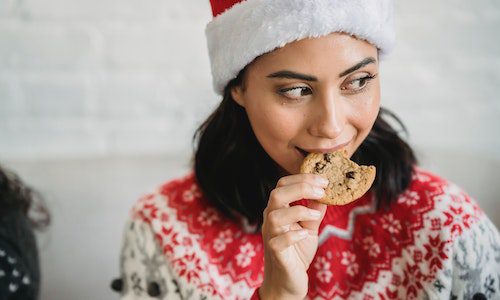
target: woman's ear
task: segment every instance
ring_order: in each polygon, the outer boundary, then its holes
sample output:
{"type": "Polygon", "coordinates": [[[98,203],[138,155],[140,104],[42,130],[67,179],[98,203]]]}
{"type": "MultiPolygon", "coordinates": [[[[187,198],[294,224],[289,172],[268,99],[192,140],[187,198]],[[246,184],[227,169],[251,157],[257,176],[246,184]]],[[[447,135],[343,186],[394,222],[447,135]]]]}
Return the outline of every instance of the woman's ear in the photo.
{"type": "Polygon", "coordinates": [[[243,89],[242,89],[241,85],[237,85],[231,88],[231,95],[234,101],[241,106],[244,107],[243,89]]]}

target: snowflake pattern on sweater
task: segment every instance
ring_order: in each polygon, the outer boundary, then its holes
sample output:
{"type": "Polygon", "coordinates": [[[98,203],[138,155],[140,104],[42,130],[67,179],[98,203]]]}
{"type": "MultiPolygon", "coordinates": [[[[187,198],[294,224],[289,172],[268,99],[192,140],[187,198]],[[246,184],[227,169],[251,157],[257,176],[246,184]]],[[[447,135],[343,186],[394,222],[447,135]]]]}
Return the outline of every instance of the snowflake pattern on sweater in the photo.
{"type": "MultiPolygon", "coordinates": [[[[309,291],[306,299],[471,299],[500,299],[500,236],[498,231],[474,200],[456,185],[420,168],[415,167],[411,184],[387,210],[376,210],[373,195],[369,192],[353,203],[343,206],[329,206],[319,231],[319,248],[309,269],[309,291]]],[[[156,192],[142,197],[133,208],[124,235],[121,260],[122,277],[124,284],[121,299],[258,299],[258,288],[263,281],[264,267],[263,241],[260,233],[255,233],[247,223],[237,224],[228,220],[204,198],[192,173],[162,185],[156,192]],[[153,295],[150,290],[151,283],[156,283],[160,291],[153,295]]],[[[292,205],[305,205],[305,200],[299,200],[292,205]]]]}

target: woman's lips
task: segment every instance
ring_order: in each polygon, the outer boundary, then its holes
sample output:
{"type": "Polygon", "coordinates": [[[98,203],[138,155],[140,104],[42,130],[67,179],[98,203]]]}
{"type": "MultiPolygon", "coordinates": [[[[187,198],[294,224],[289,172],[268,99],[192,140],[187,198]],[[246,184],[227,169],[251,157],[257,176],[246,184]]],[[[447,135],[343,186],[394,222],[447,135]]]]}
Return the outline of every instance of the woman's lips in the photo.
{"type": "Polygon", "coordinates": [[[296,149],[300,155],[304,157],[307,156],[308,153],[300,148],[296,147],[296,149]]]}
{"type": "Polygon", "coordinates": [[[305,157],[306,156],[310,153],[327,153],[336,151],[343,148],[349,144],[350,142],[349,140],[348,142],[337,145],[331,148],[319,148],[303,149],[299,147],[296,146],[296,150],[303,156],[305,157]]]}

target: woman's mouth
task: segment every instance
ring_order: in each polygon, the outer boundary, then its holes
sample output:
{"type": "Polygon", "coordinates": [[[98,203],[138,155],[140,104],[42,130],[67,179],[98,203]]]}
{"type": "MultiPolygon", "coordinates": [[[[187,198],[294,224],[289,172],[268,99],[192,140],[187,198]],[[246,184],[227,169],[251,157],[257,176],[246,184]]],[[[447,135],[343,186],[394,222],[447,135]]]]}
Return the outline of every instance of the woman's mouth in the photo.
{"type": "Polygon", "coordinates": [[[305,157],[310,153],[314,152],[315,153],[327,153],[336,151],[346,147],[351,141],[347,141],[349,142],[338,144],[338,145],[331,148],[323,148],[307,149],[303,149],[299,147],[295,146],[295,147],[299,154],[305,157]]]}
{"type": "Polygon", "coordinates": [[[300,154],[304,157],[305,157],[310,153],[298,147],[295,147],[296,149],[299,153],[300,154]]]}

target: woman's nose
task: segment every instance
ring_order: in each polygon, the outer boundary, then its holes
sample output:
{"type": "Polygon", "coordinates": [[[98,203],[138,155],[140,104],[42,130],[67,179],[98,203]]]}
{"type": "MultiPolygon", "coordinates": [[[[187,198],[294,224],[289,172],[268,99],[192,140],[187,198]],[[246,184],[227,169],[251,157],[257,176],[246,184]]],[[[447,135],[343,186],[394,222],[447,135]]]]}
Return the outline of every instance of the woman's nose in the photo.
{"type": "Polygon", "coordinates": [[[320,98],[317,98],[313,107],[312,119],[310,123],[309,133],[314,136],[331,139],[335,139],[343,132],[346,122],[346,110],[343,106],[340,96],[331,93],[320,98]]]}

